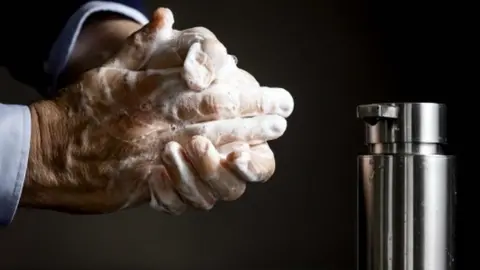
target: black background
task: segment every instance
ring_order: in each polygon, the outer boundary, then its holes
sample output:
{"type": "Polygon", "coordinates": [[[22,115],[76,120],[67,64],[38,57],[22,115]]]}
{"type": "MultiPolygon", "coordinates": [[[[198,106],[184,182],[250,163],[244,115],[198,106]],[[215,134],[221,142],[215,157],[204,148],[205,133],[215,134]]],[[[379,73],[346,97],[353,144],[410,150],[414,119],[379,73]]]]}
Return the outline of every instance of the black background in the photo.
{"type": "MultiPolygon", "coordinates": [[[[466,248],[466,243],[477,243],[479,223],[475,220],[476,212],[474,183],[477,179],[471,159],[466,158],[467,150],[473,153],[476,123],[475,115],[476,103],[471,94],[479,90],[466,83],[469,76],[465,62],[469,62],[466,38],[476,32],[467,32],[468,9],[453,3],[364,0],[299,1],[171,1],[147,1],[152,9],[160,5],[172,8],[178,29],[201,25],[211,29],[239,60],[239,65],[254,74],[262,84],[287,88],[294,95],[296,107],[285,136],[271,144],[277,157],[277,172],[269,183],[248,187],[246,195],[236,202],[218,204],[211,213],[192,212],[179,217],[172,217],[154,212],[146,207],[105,216],[72,216],[45,211],[20,210],[13,224],[0,232],[0,269],[140,269],[293,269],[356,270],[356,155],[363,151],[363,127],[355,117],[356,104],[391,101],[426,101],[447,103],[449,110],[449,131],[450,149],[459,158],[458,191],[458,269],[474,269],[465,266],[476,263],[475,253],[476,247],[466,248]]],[[[1,101],[14,103],[27,103],[38,97],[29,89],[19,86],[2,73],[0,88],[18,87],[15,96],[0,90],[1,101]]]]}

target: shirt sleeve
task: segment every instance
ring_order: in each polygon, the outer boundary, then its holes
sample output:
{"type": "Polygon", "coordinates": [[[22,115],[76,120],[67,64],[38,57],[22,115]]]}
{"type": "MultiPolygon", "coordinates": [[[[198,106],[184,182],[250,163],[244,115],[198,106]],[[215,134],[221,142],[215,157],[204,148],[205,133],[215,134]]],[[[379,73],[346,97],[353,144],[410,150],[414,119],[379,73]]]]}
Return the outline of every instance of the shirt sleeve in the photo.
{"type": "Polygon", "coordinates": [[[14,215],[19,202],[24,181],[28,161],[28,157],[30,145],[30,112],[27,106],[19,105],[8,105],[0,104],[0,225],[8,225],[11,221],[14,215]]]}
{"type": "MultiPolygon", "coordinates": [[[[9,105],[0,103],[0,226],[5,226],[11,223],[19,203],[20,199],[26,172],[30,145],[31,125],[31,121],[29,108],[23,105],[9,105]]],[[[146,24],[148,20],[141,11],[143,7],[141,6],[139,1],[85,1],[86,3],[82,5],[71,15],[50,49],[44,72],[50,75],[51,80],[51,89],[55,88],[56,80],[63,70],[71,54],[73,47],[82,28],[83,24],[89,16],[97,12],[114,12],[130,18],[141,24],[146,24]]],[[[21,77],[17,77],[21,82],[21,77]]]]}

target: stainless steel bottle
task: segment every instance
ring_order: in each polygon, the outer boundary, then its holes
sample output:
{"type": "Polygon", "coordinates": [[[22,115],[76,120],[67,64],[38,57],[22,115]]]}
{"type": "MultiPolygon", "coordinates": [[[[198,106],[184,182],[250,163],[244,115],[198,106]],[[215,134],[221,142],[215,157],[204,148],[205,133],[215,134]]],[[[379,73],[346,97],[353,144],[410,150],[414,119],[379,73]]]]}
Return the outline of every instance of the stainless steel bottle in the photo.
{"type": "Polygon", "coordinates": [[[367,270],[455,270],[454,245],[454,211],[456,194],[455,187],[455,157],[444,153],[444,147],[447,141],[446,132],[446,105],[431,103],[400,103],[358,105],[357,116],[365,122],[368,154],[358,156],[358,177],[363,190],[366,219],[367,270]]]}

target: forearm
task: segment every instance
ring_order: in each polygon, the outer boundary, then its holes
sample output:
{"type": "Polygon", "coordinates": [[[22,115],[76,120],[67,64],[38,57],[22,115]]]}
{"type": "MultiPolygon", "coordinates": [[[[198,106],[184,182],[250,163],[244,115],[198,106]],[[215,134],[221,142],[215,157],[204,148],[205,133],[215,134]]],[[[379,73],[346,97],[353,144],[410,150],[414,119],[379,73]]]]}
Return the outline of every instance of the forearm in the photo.
{"type": "Polygon", "coordinates": [[[66,116],[62,107],[52,100],[43,100],[34,103],[29,106],[31,125],[30,148],[28,159],[28,165],[19,206],[24,207],[30,207],[40,209],[55,209],[55,202],[62,194],[62,190],[58,188],[58,183],[62,176],[69,173],[68,167],[70,158],[68,154],[72,151],[65,152],[69,140],[65,140],[65,135],[70,133],[67,130],[70,122],[66,116]]]}

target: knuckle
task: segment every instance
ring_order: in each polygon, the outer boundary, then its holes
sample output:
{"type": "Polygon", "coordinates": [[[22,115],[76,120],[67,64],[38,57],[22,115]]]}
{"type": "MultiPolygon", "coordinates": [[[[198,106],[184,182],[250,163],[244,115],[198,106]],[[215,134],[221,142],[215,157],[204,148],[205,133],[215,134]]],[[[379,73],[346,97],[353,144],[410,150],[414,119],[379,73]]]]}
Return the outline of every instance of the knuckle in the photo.
{"type": "Polygon", "coordinates": [[[130,36],[130,45],[135,48],[141,47],[143,45],[144,41],[144,33],[141,31],[139,31],[130,36]]]}
{"type": "Polygon", "coordinates": [[[180,121],[187,121],[193,119],[198,113],[197,108],[196,108],[190,104],[187,104],[190,102],[186,102],[186,104],[184,104],[181,106],[175,106],[176,110],[175,114],[177,119],[180,121]]]}
{"type": "Polygon", "coordinates": [[[171,154],[177,150],[179,146],[179,144],[175,141],[172,141],[168,142],[165,146],[165,153],[167,154],[171,154]]]}
{"type": "Polygon", "coordinates": [[[202,99],[199,105],[199,111],[204,115],[208,115],[217,114],[220,110],[220,108],[217,96],[209,94],[210,95],[205,95],[202,99]]]}
{"type": "Polygon", "coordinates": [[[200,113],[204,116],[208,116],[211,120],[218,120],[224,118],[228,118],[234,115],[236,110],[235,104],[232,100],[227,94],[221,93],[214,94],[209,94],[204,96],[201,101],[198,109],[200,113]]]}
{"type": "Polygon", "coordinates": [[[206,138],[200,135],[194,135],[192,138],[190,144],[191,142],[192,146],[194,146],[198,143],[200,143],[204,142],[206,138]]]}

